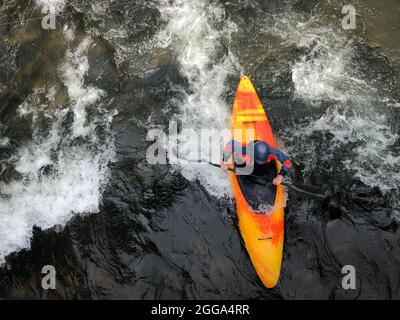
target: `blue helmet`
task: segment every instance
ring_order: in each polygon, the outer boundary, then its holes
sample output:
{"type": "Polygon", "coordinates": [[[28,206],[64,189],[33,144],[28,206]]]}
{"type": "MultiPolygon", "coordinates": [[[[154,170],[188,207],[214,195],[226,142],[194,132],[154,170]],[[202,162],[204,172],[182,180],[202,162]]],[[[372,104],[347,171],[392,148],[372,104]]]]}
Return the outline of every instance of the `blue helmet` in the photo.
{"type": "Polygon", "coordinates": [[[265,164],[268,156],[270,153],[270,148],[268,144],[266,142],[262,141],[259,141],[255,143],[254,148],[254,159],[257,164],[265,164]]]}

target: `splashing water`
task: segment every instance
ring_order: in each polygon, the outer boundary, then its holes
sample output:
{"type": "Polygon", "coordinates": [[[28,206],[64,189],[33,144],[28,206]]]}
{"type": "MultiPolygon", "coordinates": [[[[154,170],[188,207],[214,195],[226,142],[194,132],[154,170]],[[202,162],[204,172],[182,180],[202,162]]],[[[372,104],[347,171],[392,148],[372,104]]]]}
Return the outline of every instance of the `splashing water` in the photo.
{"type": "Polygon", "coordinates": [[[58,13],[62,12],[65,6],[65,0],[36,0],[37,5],[48,9],[48,8],[52,8],[54,9],[54,13],[58,13]]]}
{"type": "MultiPolygon", "coordinates": [[[[283,44],[289,46],[295,46],[305,52],[292,67],[292,79],[295,89],[295,98],[304,101],[310,107],[322,105],[327,102],[334,103],[321,118],[305,125],[300,126],[291,131],[293,139],[292,144],[289,148],[291,154],[301,156],[296,150],[304,141],[304,137],[312,137],[313,132],[330,132],[334,136],[328,147],[327,155],[337,154],[340,147],[352,144],[356,144],[349,154],[339,154],[341,161],[353,176],[371,187],[379,187],[382,192],[397,189],[400,181],[400,155],[393,150],[393,146],[399,137],[390,127],[389,122],[383,110],[387,110],[394,102],[389,99],[380,97],[380,92],[369,83],[364,80],[351,68],[354,49],[351,42],[343,35],[332,27],[322,25],[315,16],[307,20],[298,15],[284,15],[275,18],[275,22],[270,32],[284,39],[283,44]]],[[[318,163],[324,160],[324,155],[318,156],[314,155],[313,141],[308,141],[306,146],[299,147],[304,150],[309,149],[305,174],[315,169],[318,163]]]]}
{"type": "Polygon", "coordinates": [[[272,18],[274,22],[269,30],[270,33],[280,36],[283,40],[283,46],[294,46],[307,52],[292,66],[292,80],[294,84],[296,97],[305,100],[309,103],[313,103],[317,104],[323,100],[331,100],[342,103],[356,99],[360,102],[361,100],[367,102],[375,94],[376,90],[364,81],[356,77],[348,68],[351,62],[352,54],[352,42],[328,25],[321,25],[321,21],[316,17],[311,17],[306,19],[300,15],[292,13],[293,14],[277,15],[272,18]]]}
{"type": "MultiPolygon", "coordinates": [[[[196,147],[200,147],[200,156],[209,157],[208,147],[199,146],[191,138],[194,129],[198,134],[200,129],[222,130],[226,127],[229,108],[223,96],[226,91],[226,80],[229,75],[237,73],[238,66],[234,57],[230,52],[223,54],[223,42],[229,42],[232,33],[236,31],[236,25],[226,19],[224,10],[219,6],[203,1],[191,0],[187,1],[179,0],[172,1],[162,1],[158,2],[158,8],[166,25],[158,35],[159,43],[161,47],[170,47],[176,55],[181,74],[188,80],[189,88],[182,88],[180,93],[184,97],[174,103],[178,108],[177,120],[182,124],[182,130],[178,137],[180,152],[191,159],[193,151],[198,158],[196,147]]],[[[191,164],[182,168],[182,174],[189,180],[197,179],[214,195],[219,197],[230,192],[227,178],[221,173],[214,169],[202,164],[191,164]]],[[[212,159],[218,163],[219,153],[217,159],[212,159]]]]}
{"type": "MultiPolygon", "coordinates": [[[[39,103],[39,95],[46,92],[43,88],[36,90],[18,109],[20,117],[32,116],[33,135],[32,140],[25,143],[9,161],[13,165],[20,178],[7,183],[0,181],[0,264],[5,262],[5,257],[12,252],[30,247],[30,240],[32,236],[32,228],[36,226],[45,229],[58,225],[64,225],[74,214],[98,212],[102,191],[109,178],[108,163],[113,160],[114,155],[113,144],[110,136],[100,137],[96,132],[96,127],[102,125],[109,133],[112,116],[103,111],[95,120],[88,121],[86,112],[87,108],[96,108],[101,112],[99,101],[104,94],[100,89],[84,86],[84,79],[89,67],[86,53],[93,42],[87,37],[78,47],[68,50],[65,61],[60,70],[62,80],[68,91],[71,106],[58,110],[53,110],[44,115],[52,120],[48,134],[44,135],[37,121],[49,107],[39,103]],[[72,112],[73,120],[69,131],[64,127],[68,117],[72,112]]],[[[50,89],[47,96],[50,107],[53,94],[50,89]]]]}

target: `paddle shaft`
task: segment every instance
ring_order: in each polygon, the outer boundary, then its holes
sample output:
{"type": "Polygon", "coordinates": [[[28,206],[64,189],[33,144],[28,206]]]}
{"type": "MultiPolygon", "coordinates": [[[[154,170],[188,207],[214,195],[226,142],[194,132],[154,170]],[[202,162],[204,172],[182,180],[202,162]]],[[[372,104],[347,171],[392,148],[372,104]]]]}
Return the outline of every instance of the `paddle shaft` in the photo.
{"type": "MultiPolygon", "coordinates": [[[[292,189],[293,190],[306,195],[315,197],[321,199],[325,199],[326,195],[320,193],[308,191],[301,187],[301,186],[292,184],[287,182],[282,182],[281,184],[292,189]]],[[[256,178],[256,179],[264,181],[266,185],[266,180],[262,178],[255,175],[248,175],[248,176],[256,178]]],[[[211,165],[221,168],[221,165],[210,162],[207,162],[211,165]]],[[[236,172],[236,170],[232,168],[228,168],[229,171],[236,172]]],[[[310,188],[317,189],[316,187],[310,186],[302,186],[305,187],[310,188]]]]}
{"type": "MultiPolygon", "coordinates": [[[[291,183],[282,182],[281,184],[290,188],[295,191],[299,192],[303,194],[315,197],[321,199],[326,199],[327,196],[324,194],[316,193],[307,191],[296,185],[290,184],[291,183]]],[[[313,186],[308,186],[311,187],[313,186]]]]}
{"type": "MultiPolygon", "coordinates": [[[[251,175],[246,175],[254,178],[255,178],[259,180],[261,180],[265,182],[265,179],[262,178],[258,176],[250,174],[251,175]]],[[[210,162],[208,162],[209,164],[214,166],[217,167],[221,168],[221,165],[210,162]]],[[[232,168],[231,168],[226,169],[233,172],[237,172],[236,170],[232,168]]]]}

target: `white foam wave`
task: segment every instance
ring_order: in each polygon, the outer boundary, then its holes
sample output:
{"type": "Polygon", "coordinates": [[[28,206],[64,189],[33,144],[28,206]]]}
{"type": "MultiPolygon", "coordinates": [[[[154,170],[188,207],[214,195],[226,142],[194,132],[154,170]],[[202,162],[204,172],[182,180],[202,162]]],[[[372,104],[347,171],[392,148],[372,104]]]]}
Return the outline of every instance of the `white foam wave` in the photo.
{"type": "Polygon", "coordinates": [[[55,13],[59,13],[62,12],[65,6],[65,0],[36,0],[37,5],[38,5],[44,8],[53,8],[55,13]]]}
{"type": "Polygon", "coordinates": [[[88,70],[88,61],[85,54],[92,43],[90,39],[84,39],[78,48],[71,48],[67,53],[65,63],[60,67],[61,77],[67,89],[71,101],[69,107],[57,110],[51,103],[52,92],[48,92],[48,105],[39,104],[39,96],[47,94],[43,88],[35,91],[20,107],[20,117],[32,115],[33,136],[31,141],[26,142],[9,161],[21,177],[8,183],[0,182],[0,265],[8,254],[29,247],[33,227],[37,226],[44,229],[59,225],[63,226],[74,214],[98,212],[102,192],[109,176],[108,163],[115,157],[111,138],[101,141],[95,130],[97,125],[104,126],[108,131],[112,116],[106,114],[89,122],[86,111],[89,107],[100,111],[99,101],[104,94],[100,89],[84,85],[84,77],[88,70]],[[52,106],[52,111],[44,116],[52,120],[49,132],[44,134],[36,120],[40,118],[52,106]],[[73,116],[70,133],[66,133],[67,115],[72,112],[73,116]],[[76,144],[76,138],[81,140],[76,144]]]}
{"type": "Polygon", "coordinates": [[[344,159],[343,162],[349,171],[353,171],[355,176],[360,179],[363,183],[373,187],[379,187],[382,191],[386,191],[396,189],[400,182],[400,155],[396,155],[391,151],[387,149],[394,144],[400,136],[393,134],[388,126],[386,117],[382,115],[373,118],[354,116],[348,116],[337,111],[325,115],[313,123],[295,133],[300,136],[311,136],[314,131],[330,131],[334,136],[332,140],[332,148],[331,152],[336,148],[349,144],[356,144],[354,151],[357,158],[344,159]]]}
{"type": "MultiPolygon", "coordinates": [[[[220,55],[223,51],[222,42],[229,43],[231,35],[236,29],[236,25],[227,19],[223,8],[207,1],[189,0],[177,0],[173,1],[161,0],[158,3],[158,8],[166,25],[158,35],[159,45],[164,48],[170,48],[175,53],[182,75],[189,81],[189,88],[180,92],[183,98],[176,102],[178,109],[177,119],[182,125],[182,131],[192,129],[197,130],[210,128],[223,130],[226,126],[230,108],[222,95],[226,90],[226,80],[229,74],[238,74],[238,65],[234,57],[230,52],[220,55]]],[[[197,179],[213,194],[218,197],[231,193],[227,177],[218,170],[207,165],[191,164],[182,168],[182,174],[189,180],[197,179]]],[[[199,147],[201,156],[209,157],[209,148],[203,148],[194,143],[189,134],[181,133],[180,138],[180,156],[184,149],[187,156],[199,147]]]]}
{"type": "Polygon", "coordinates": [[[8,145],[9,143],[9,139],[6,137],[2,137],[4,138],[0,138],[0,147],[4,147],[8,145]]]}
{"type": "MultiPolygon", "coordinates": [[[[326,154],[318,155],[309,154],[306,170],[311,171],[321,161],[329,161],[328,156],[336,153],[339,147],[352,143],[353,149],[350,155],[340,154],[341,158],[346,168],[365,184],[372,187],[378,187],[384,192],[397,189],[400,181],[400,156],[393,147],[399,137],[392,129],[386,111],[397,106],[398,102],[386,98],[382,98],[383,94],[357,74],[357,67],[353,55],[354,49],[353,45],[346,36],[332,26],[328,26],[315,17],[307,19],[295,14],[287,14],[275,18],[270,32],[282,37],[284,44],[302,49],[306,52],[296,60],[292,68],[292,78],[294,85],[296,98],[300,98],[310,106],[318,106],[327,101],[332,105],[321,118],[308,123],[292,131],[291,134],[302,138],[310,136],[316,131],[327,131],[333,134],[333,142],[326,154]]],[[[290,146],[290,153],[296,156],[298,146],[290,146]]],[[[312,153],[314,141],[308,141],[307,149],[312,153]]]]}
{"type": "Polygon", "coordinates": [[[273,17],[274,22],[269,30],[270,33],[280,36],[283,40],[283,45],[296,46],[306,51],[292,67],[292,80],[294,84],[296,97],[298,98],[305,99],[308,103],[319,102],[323,100],[331,100],[339,102],[343,102],[352,101],[355,97],[358,101],[359,99],[368,100],[375,93],[375,89],[367,83],[348,71],[351,71],[352,43],[346,36],[341,34],[331,26],[325,25],[316,17],[311,17],[306,19],[300,15],[293,13],[273,17]]]}

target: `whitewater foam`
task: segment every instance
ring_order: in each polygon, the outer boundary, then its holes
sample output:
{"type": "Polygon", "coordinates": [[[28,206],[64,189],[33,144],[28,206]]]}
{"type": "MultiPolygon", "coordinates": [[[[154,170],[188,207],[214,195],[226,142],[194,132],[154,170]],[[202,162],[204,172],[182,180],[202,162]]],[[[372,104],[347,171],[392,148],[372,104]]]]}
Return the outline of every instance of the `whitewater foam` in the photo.
{"type": "Polygon", "coordinates": [[[65,62],[60,69],[60,77],[67,89],[70,100],[70,106],[59,108],[52,104],[53,89],[47,92],[44,88],[37,89],[19,108],[20,117],[32,116],[33,135],[31,141],[25,142],[9,160],[8,165],[13,166],[20,177],[8,183],[0,182],[0,265],[7,255],[25,248],[29,248],[34,226],[46,229],[59,225],[64,226],[75,214],[99,212],[102,192],[109,178],[108,163],[114,159],[113,141],[110,134],[106,137],[100,137],[96,132],[96,126],[103,126],[109,133],[112,116],[101,109],[100,100],[104,92],[96,88],[84,85],[84,78],[89,68],[86,54],[93,42],[86,37],[77,48],[70,48],[67,53],[65,62]],[[51,126],[46,134],[40,128],[38,119],[44,116],[51,120],[51,126]],[[93,108],[100,113],[94,120],[89,121],[86,112],[87,108],[93,108]],[[74,114],[70,130],[66,130],[67,118],[70,113],[74,114]],[[47,97],[47,105],[42,103],[41,95],[47,97]],[[79,144],[75,139],[79,137],[79,144]]]}
{"type": "MultiPolygon", "coordinates": [[[[304,54],[299,57],[292,67],[292,79],[295,89],[295,98],[303,100],[310,107],[319,106],[326,102],[333,103],[320,118],[294,128],[289,134],[296,138],[296,144],[303,140],[305,136],[311,137],[315,131],[333,133],[333,139],[325,155],[320,156],[312,155],[313,143],[312,139],[307,141],[307,147],[301,150],[311,150],[307,155],[307,164],[306,171],[313,171],[320,161],[328,160],[326,155],[333,155],[342,146],[352,144],[352,152],[348,155],[342,154],[341,159],[348,171],[365,184],[371,187],[379,187],[382,192],[397,190],[400,180],[400,156],[393,147],[399,137],[397,133],[391,129],[389,121],[384,111],[396,106],[399,102],[386,98],[373,86],[357,74],[356,62],[353,55],[354,49],[352,42],[348,40],[346,36],[332,26],[326,25],[315,17],[307,18],[292,13],[274,18],[270,32],[281,37],[284,45],[293,46],[304,50],[304,54]]],[[[299,146],[294,144],[288,147],[292,155],[302,157],[298,150],[299,146]]]]}
{"type": "Polygon", "coordinates": [[[65,0],[36,0],[36,4],[44,8],[54,8],[54,13],[58,13],[62,12],[65,6],[65,0]]]}
{"type": "MultiPolygon", "coordinates": [[[[222,41],[229,42],[232,33],[236,31],[236,25],[227,19],[223,8],[213,3],[195,0],[177,0],[173,1],[159,0],[158,6],[162,19],[167,23],[158,35],[159,46],[163,48],[170,48],[176,56],[181,74],[188,80],[189,88],[180,88],[180,94],[183,98],[175,102],[178,108],[178,112],[175,119],[182,125],[182,130],[178,138],[180,142],[180,154],[185,153],[188,157],[192,155],[193,151],[199,147],[198,159],[208,158],[210,150],[194,143],[190,138],[190,130],[200,130],[206,128],[211,128],[217,130],[222,130],[226,128],[229,108],[223,96],[226,91],[226,80],[228,76],[240,73],[240,68],[234,56],[229,52],[221,57],[222,47],[222,41]]],[[[227,177],[217,169],[201,164],[193,163],[181,168],[182,174],[189,180],[198,179],[206,188],[212,194],[219,197],[231,193],[227,177]]]]}
{"type": "Polygon", "coordinates": [[[316,17],[312,16],[307,19],[300,15],[293,13],[273,16],[271,27],[267,32],[280,36],[283,40],[282,46],[295,46],[307,52],[299,58],[292,67],[292,80],[294,84],[296,98],[304,99],[309,103],[318,103],[324,100],[331,100],[341,103],[352,101],[355,97],[358,101],[362,100],[366,102],[375,94],[376,90],[363,80],[356,77],[352,72],[352,54],[353,52],[352,41],[331,26],[325,25],[316,17]]]}
{"type": "Polygon", "coordinates": [[[6,137],[2,137],[4,138],[0,138],[0,147],[4,147],[8,145],[9,143],[9,139],[6,137]]]}

